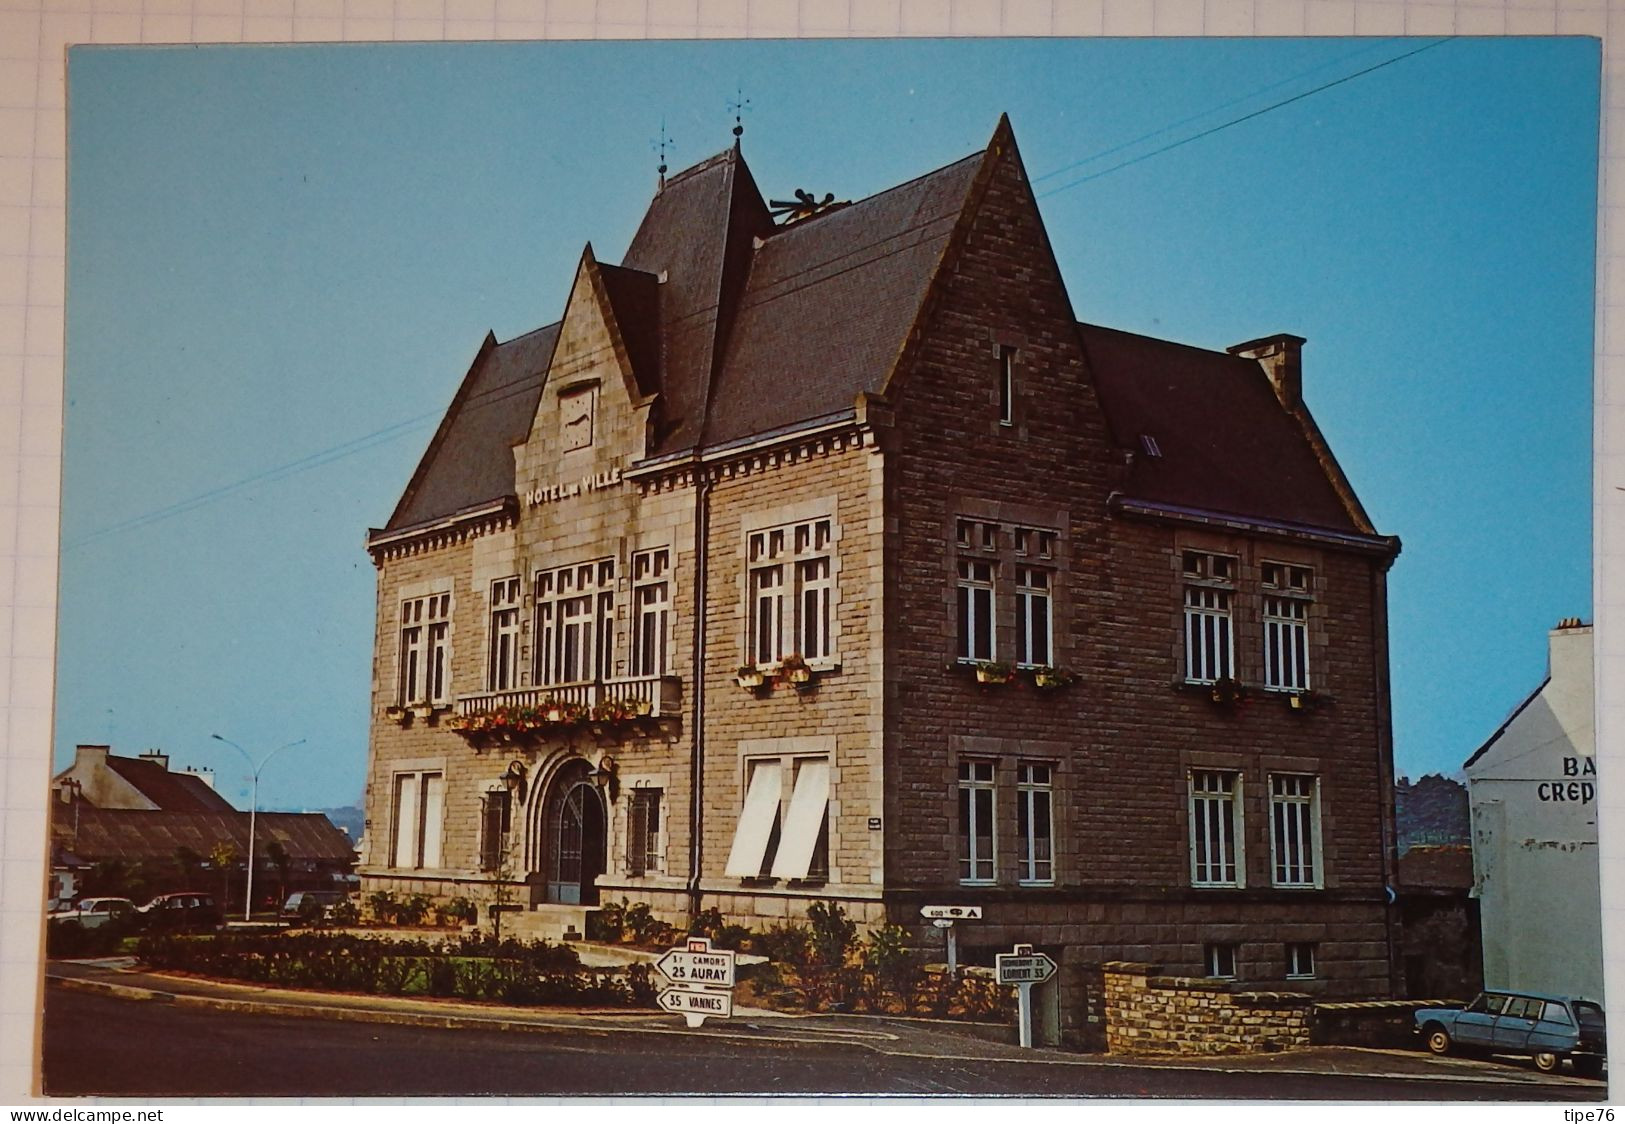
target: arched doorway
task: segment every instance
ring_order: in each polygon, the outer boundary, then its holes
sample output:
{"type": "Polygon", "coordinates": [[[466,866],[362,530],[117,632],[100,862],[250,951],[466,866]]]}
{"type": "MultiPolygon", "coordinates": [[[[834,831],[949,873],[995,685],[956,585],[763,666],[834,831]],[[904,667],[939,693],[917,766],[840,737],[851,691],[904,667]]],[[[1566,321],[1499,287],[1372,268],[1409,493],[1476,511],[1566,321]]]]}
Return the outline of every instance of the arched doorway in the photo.
{"type": "Polygon", "coordinates": [[[550,788],[544,816],[545,831],[544,866],[546,877],[546,900],[553,903],[598,905],[596,877],[604,872],[606,861],[606,829],[607,815],[602,795],[589,777],[590,769],[584,761],[576,761],[562,768],[550,788]]]}

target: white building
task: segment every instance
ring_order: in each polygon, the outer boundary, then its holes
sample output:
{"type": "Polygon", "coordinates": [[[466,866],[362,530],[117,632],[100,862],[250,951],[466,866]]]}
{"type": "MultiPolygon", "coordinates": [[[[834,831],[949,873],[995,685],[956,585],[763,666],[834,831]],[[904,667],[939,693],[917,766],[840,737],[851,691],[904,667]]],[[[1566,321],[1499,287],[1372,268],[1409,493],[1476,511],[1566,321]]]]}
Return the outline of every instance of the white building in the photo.
{"type": "Polygon", "coordinates": [[[1549,677],[1465,763],[1472,819],[1475,894],[1480,902],[1485,986],[1603,998],[1603,965],[1597,831],[1599,802],[1595,752],[1592,627],[1568,618],[1550,633],[1549,677]]]}

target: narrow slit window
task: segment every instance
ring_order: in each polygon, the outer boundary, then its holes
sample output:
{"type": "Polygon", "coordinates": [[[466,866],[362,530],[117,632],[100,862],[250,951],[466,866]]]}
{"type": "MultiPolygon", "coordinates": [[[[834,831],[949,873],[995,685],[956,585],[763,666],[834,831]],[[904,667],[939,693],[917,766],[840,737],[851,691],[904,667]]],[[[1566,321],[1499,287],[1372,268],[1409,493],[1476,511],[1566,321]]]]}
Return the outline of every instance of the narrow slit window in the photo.
{"type": "Polygon", "coordinates": [[[1015,348],[1001,345],[999,349],[999,395],[1000,425],[1013,425],[1013,412],[1015,348]]]}

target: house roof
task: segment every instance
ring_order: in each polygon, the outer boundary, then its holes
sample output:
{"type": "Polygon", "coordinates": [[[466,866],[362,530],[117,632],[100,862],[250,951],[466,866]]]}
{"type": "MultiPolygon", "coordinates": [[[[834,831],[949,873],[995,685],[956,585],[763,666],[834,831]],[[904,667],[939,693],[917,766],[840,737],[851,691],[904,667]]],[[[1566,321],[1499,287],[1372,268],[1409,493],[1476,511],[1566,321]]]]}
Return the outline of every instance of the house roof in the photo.
{"type": "Polygon", "coordinates": [[[1405,889],[1433,889],[1466,890],[1471,888],[1474,882],[1472,851],[1467,844],[1448,845],[1419,845],[1410,847],[1399,857],[1399,882],[1405,889]]]}
{"type": "MultiPolygon", "coordinates": [[[[249,814],[245,812],[183,812],[96,808],[81,804],[76,813],[64,810],[52,816],[52,840],[86,861],[172,861],[182,846],[206,858],[217,843],[230,842],[242,856],[248,850],[249,814]]],[[[262,857],[270,841],[279,841],[293,861],[352,862],[355,848],[347,836],[320,813],[259,812],[255,828],[256,846],[262,857]]]]}
{"type": "Polygon", "coordinates": [[[527,437],[561,325],[555,323],[501,344],[489,336],[470,368],[419,467],[386,527],[391,531],[447,516],[515,493],[514,464],[510,449],[527,437]]]}
{"type": "Polygon", "coordinates": [[[174,772],[150,760],[109,755],[106,759],[107,766],[139,791],[161,810],[171,812],[235,812],[233,806],[201,779],[191,774],[174,772]]]}
{"type": "Polygon", "coordinates": [[[1549,673],[1536,688],[1512,709],[1508,716],[1483,744],[1477,748],[1461,767],[1466,770],[1475,764],[1498,742],[1517,719],[1542,693],[1551,680],[1549,673]]]}
{"type": "Polygon", "coordinates": [[[719,444],[852,409],[858,393],[881,391],[919,311],[982,158],[980,153],[861,201],[778,229],[755,253],[716,385],[706,443],[719,444]]]}
{"type": "Polygon", "coordinates": [[[1270,519],[1353,533],[1362,532],[1341,500],[1301,426],[1281,406],[1262,367],[1255,360],[1089,324],[1078,327],[1106,418],[1117,442],[1135,454],[1124,492],[1136,499],[1241,516],[1270,519]],[[1140,436],[1151,437],[1161,455],[1149,455],[1140,436]]]}
{"type": "MultiPolygon", "coordinates": [[[[658,460],[852,414],[858,394],[883,390],[908,340],[956,225],[971,204],[975,180],[1009,132],[1003,121],[989,148],[878,194],[781,226],[775,225],[737,145],[671,177],[654,196],[621,265],[597,267],[642,394],[657,394],[647,455],[658,460]]],[[[1283,409],[1258,361],[1082,323],[1077,327],[1109,426],[1121,446],[1136,453],[1123,495],[1147,502],[1368,535],[1351,493],[1339,496],[1337,467],[1317,452],[1310,422],[1283,409]],[[1140,434],[1154,438],[1162,456],[1142,455],[1140,434]]],[[[488,338],[386,529],[398,531],[459,514],[515,494],[511,447],[526,438],[560,327],[556,324],[503,344],[488,338]]]]}

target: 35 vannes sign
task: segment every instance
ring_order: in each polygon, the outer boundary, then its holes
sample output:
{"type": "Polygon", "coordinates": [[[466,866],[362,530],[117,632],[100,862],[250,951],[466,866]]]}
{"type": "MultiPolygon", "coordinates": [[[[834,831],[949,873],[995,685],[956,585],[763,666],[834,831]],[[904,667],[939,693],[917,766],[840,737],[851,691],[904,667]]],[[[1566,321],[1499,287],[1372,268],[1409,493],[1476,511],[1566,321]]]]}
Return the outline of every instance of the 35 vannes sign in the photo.
{"type": "Polygon", "coordinates": [[[587,475],[575,480],[558,482],[550,485],[537,485],[523,495],[527,507],[556,502],[590,492],[617,486],[622,482],[621,469],[617,467],[606,471],[587,475]]]}

